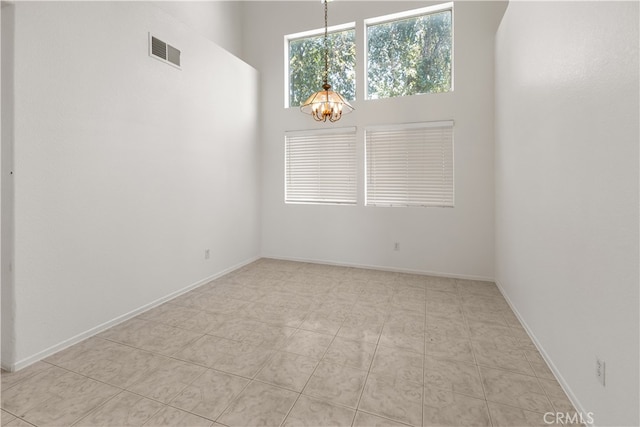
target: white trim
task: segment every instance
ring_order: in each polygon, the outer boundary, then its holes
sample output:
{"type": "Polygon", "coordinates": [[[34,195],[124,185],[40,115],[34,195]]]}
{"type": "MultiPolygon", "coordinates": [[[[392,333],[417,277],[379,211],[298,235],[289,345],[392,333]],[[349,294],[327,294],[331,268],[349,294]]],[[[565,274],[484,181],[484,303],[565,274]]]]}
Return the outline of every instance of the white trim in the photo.
{"type": "MultiPolygon", "coordinates": [[[[285,36],[285,41],[288,42],[294,40],[323,35],[325,30],[323,26],[322,28],[291,34],[285,36]]],[[[346,30],[355,29],[356,21],[347,23],[331,26],[327,28],[328,34],[339,32],[346,30]]]]}
{"type": "Polygon", "coordinates": [[[422,8],[405,11],[373,18],[369,18],[364,20],[365,27],[375,25],[406,19],[423,15],[431,14],[448,10],[453,10],[454,2],[447,2],[422,8]]]}
{"type": "Polygon", "coordinates": [[[356,133],[357,129],[355,126],[350,127],[336,127],[320,129],[299,130],[289,131],[285,131],[285,136],[292,136],[290,137],[303,136],[322,135],[331,134],[352,133],[356,133]]]}
{"type": "Polygon", "coordinates": [[[155,307],[203,285],[213,280],[245,266],[259,259],[261,256],[255,256],[235,265],[169,294],[154,301],[88,330],[19,361],[11,365],[2,364],[2,369],[12,372],[18,371],[82,341],[134,317],[155,307]]]}
{"type": "Polygon", "coordinates": [[[386,266],[363,264],[321,259],[292,257],[273,255],[263,255],[262,258],[269,259],[288,261],[300,262],[324,265],[346,267],[359,268],[380,271],[394,272],[447,278],[468,280],[487,281],[493,282],[495,279],[485,276],[467,275],[451,273],[411,269],[386,266]]]}
{"type": "MultiPolygon", "coordinates": [[[[544,349],[539,341],[520,313],[509,297],[501,283],[497,278],[495,281],[496,285],[511,309],[520,322],[523,328],[550,369],[558,382],[570,401],[573,405],[578,413],[583,414],[587,414],[587,412],[576,396],[567,382],[544,349]]],[[[592,423],[587,426],[592,426],[595,424],[592,423]]]]}
{"type": "Polygon", "coordinates": [[[373,125],[364,127],[365,131],[391,131],[395,130],[418,129],[424,128],[443,127],[454,127],[454,120],[450,120],[435,121],[423,122],[401,123],[397,124],[379,125],[373,125]]]}

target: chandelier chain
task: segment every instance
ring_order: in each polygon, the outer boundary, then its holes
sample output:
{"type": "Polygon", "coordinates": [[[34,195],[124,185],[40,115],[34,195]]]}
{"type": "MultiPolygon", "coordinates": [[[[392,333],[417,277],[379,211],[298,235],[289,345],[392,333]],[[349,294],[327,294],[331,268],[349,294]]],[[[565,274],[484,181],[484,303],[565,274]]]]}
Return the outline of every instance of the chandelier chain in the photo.
{"type": "Polygon", "coordinates": [[[324,77],[324,85],[328,84],[329,55],[328,36],[328,0],[324,0],[324,22],[325,26],[324,39],[324,58],[325,62],[324,77]]]}

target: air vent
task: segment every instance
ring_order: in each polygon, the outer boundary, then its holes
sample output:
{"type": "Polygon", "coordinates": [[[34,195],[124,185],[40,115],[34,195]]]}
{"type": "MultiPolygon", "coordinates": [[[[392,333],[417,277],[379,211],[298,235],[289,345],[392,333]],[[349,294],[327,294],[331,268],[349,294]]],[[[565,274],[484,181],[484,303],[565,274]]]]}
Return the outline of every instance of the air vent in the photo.
{"type": "Polygon", "coordinates": [[[167,46],[167,50],[168,54],[167,60],[171,63],[179,67],[180,67],[180,56],[181,52],[177,49],[172,46],[168,45],[167,46]]]}
{"type": "Polygon", "coordinates": [[[153,36],[149,35],[150,56],[155,58],[161,61],[179,68],[181,67],[181,57],[180,59],[181,52],[180,50],[153,36]]]}
{"type": "Polygon", "coordinates": [[[164,42],[154,37],[151,37],[151,54],[161,59],[166,60],[167,58],[167,44],[164,42]]]}

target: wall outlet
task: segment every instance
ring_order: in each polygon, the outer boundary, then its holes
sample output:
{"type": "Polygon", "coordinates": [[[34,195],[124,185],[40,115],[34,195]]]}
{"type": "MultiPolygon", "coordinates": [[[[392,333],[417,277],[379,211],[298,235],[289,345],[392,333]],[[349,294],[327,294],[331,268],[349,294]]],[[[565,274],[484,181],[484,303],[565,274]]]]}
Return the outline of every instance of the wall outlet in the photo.
{"type": "Polygon", "coordinates": [[[401,250],[400,249],[400,245],[399,242],[395,242],[394,246],[394,250],[397,251],[401,250]]]}
{"type": "Polygon", "coordinates": [[[210,257],[210,251],[209,249],[205,249],[204,254],[204,259],[209,259],[210,257]]]}
{"type": "Polygon", "coordinates": [[[604,361],[598,358],[596,358],[596,376],[598,380],[603,387],[605,386],[606,365],[604,361]]]}

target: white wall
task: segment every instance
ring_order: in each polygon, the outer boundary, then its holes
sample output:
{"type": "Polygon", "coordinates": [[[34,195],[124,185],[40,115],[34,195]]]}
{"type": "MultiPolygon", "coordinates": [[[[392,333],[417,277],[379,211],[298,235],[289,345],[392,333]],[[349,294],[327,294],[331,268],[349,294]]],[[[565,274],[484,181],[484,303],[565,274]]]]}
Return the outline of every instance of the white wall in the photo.
{"type": "Polygon", "coordinates": [[[243,1],[192,1],[184,0],[182,1],[152,1],[153,5],[164,10],[187,25],[192,30],[211,40],[236,56],[242,58],[243,35],[242,12],[243,1]]]}
{"type": "Polygon", "coordinates": [[[593,412],[596,425],[639,425],[638,407],[639,317],[639,248],[639,89],[638,34],[639,11],[638,2],[511,2],[497,34],[496,71],[496,274],[499,284],[532,333],[568,391],[585,412],[593,412]],[[599,385],[595,375],[596,355],[606,362],[606,388],[599,385]]]}
{"type": "Polygon", "coordinates": [[[1,332],[2,340],[1,349],[1,360],[13,360],[15,352],[15,337],[14,324],[15,302],[12,278],[13,244],[13,224],[14,220],[13,205],[13,143],[13,92],[13,46],[14,8],[2,1],[1,12],[1,81],[1,117],[0,172],[0,236],[1,316],[2,321],[1,332]]]}
{"type": "Polygon", "coordinates": [[[284,35],[323,27],[322,2],[300,2],[250,2],[245,4],[245,59],[261,71],[261,103],[263,166],[262,204],[262,252],[264,256],[301,259],[471,277],[493,278],[493,120],[493,54],[495,29],[504,6],[497,2],[461,2],[455,4],[455,92],[425,95],[376,101],[362,101],[364,44],[362,19],[426,6],[433,3],[388,1],[380,2],[334,2],[329,5],[329,26],[356,21],[358,89],[360,98],[353,103],[356,110],[336,124],[317,124],[297,108],[284,109],[284,35]],[[368,125],[438,120],[455,119],[455,208],[387,208],[363,206],[363,165],[361,160],[359,178],[359,206],[297,205],[284,203],[284,131],[333,126],[358,126],[360,159],[363,153],[363,127],[368,125]],[[400,242],[400,251],[394,251],[394,242],[400,242]]]}
{"type": "Polygon", "coordinates": [[[11,359],[2,361],[6,367],[19,368],[108,325],[118,318],[252,259],[259,255],[259,163],[257,139],[257,112],[252,101],[257,95],[258,76],[255,70],[156,7],[136,2],[40,2],[15,3],[14,114],[15,201],[14,322],[15,351],[11,359]],[[182,50],[182,71],[148,56],[148,31],[182,50]],[[204,249],[211,249],[211,259],[204,260],[204,249]]]}

